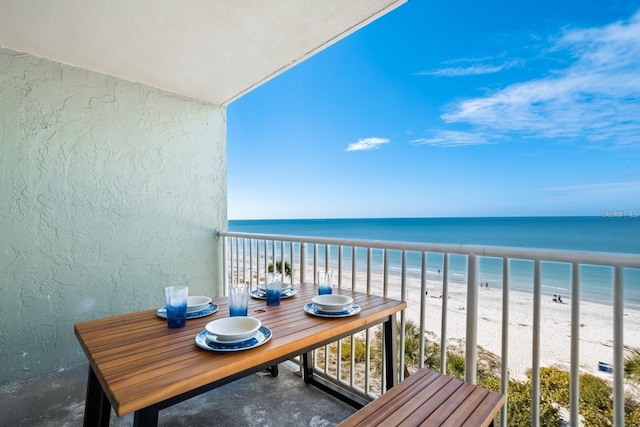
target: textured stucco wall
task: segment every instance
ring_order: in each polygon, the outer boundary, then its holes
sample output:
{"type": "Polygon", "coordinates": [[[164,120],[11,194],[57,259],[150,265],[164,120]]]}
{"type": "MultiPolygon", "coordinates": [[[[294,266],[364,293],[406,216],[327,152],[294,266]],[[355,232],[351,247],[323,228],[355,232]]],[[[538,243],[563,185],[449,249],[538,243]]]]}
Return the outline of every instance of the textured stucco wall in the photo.
{"type": "Polygon", "coordinates": [[[217,295],[221,277],[221,246],[214,231],[226,229],[226,109],[173,95],[152,88],[0,48],[0,284],[0,384],[57,370],[86,360],[73,333],[75,322],[163,305],[163,287],[173,284],[188,284],[191,294],[217,295]]]}

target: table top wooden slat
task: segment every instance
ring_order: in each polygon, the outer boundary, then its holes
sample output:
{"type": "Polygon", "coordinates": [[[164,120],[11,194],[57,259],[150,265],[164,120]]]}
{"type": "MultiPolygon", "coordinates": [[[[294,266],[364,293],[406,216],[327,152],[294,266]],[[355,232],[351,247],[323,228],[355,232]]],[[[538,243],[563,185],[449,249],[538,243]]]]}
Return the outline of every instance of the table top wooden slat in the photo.
{"type": "Polygon", "coordinates": [[[380,427],[399,426],[488,426],[504,403],[504,395],[492,392],[477,386],[423,368],[408,377],[395,387],[352,415],[338,426],[345,427],[365,425],[380,427]]]}
{"type": "Polygon", "coordinates": [[[82,322],[75,325],[75,333],[102,387],[117,415],[121,416],[250,369],[318,346],[322,343],[361,330],[385,320],[391,315],[407,307],[405,302],[341,289],[337,293],[352,295],[355,303],[362,307],[361,313],[347,318],[321,318],[304,313],[303,307],[318,293],[314,284],[295,284],[297,294],[281,301],[281,306],[268,307],[264,300],[250,299],[249,315],[259,318],[273,333],[272,339],[260,347],[238,352],[214,352],[201,349],[195,345],[195,336],[204,329],[207,322],[229,316],[227,297],[214,299],[220,310],[211,316],[188,320],[186,328],[168,329],[165,320],[156,316],[156,309],[82,322]]]}

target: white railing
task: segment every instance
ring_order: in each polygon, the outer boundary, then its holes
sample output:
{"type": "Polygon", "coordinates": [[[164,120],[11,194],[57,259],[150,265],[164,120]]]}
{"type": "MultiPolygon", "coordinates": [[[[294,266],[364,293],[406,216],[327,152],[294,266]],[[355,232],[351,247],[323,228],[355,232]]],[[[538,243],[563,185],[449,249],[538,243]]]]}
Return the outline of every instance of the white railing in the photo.
{"type": "MultiPolygon", "coordinates": [[[[408,256],[418,260],[419,271],[414,279],[419,283],[420,355],[424,354],[426,325],[424,320],[427,307],[427,279],[438,280],[441,285],[441,320],[440,343],[441,371],[445,374],[448,342],[449,294],[451,289],[452,259],[457,256],[466,258],[464,275],[466,280],[466,330],[464,339],[465,369],[465,380],[475,384],[477,375],[479,275],[481,261],[491,259],[501,264],[500,277],[496,284],[501,287],[501,392],[507,396],[509,373],[510,290],[513,286],[511,266],[514,261],[524,260],[533,264],[533,280],[531,292],[533,298],[532,323],[531,385],[532,389],[531,426],[540,426],[541,311],[543,294],[542,267],[548,263],[560,263],[570,266],[571,325],[570,330],[571,347],[569,377],[570,426],[578,426],[580,417],[579,410],[581,271],[582,266],[603,266],[613,269],[612,305],[613,309],[613,426],[624,426],[624,290],[632,286],[640,287],[640,283],[624,283],[624,269],[640,269],[640,255],[476,246],[301,237],[233,232],[220,232],[224,244],[226,280],[240,280],[256,286],[270,265],[279,261],[292,267],[291,282],[313,282],[319,269],[338,270],[333,282],[340,287],[402,299],[408,302],[408,311],[416,302],[412,292],[410,299],[408,292],[408,256]],[[434,255],[438,256],[437,272],[429,271],[427,259],[434,255]]],[[[370,398],[377,395],[371,388],[370,360],[371,350],[369,345],[371,332],[367,331],[365,340],[367,344],[364,386],[355,386],[354,339],[351,340],[351,363],[349,381],[342,380],[340,362],[335,369],[335,374],[330,374],[326,363],[320,373],[357,393],[370,398]]],[[[402,380],[404,373],[406,312],[400,314],[399,372],[402,380]]],[[[506,404],[501,413],[500,422],[503,427],[508,425],[506,404]]],[[[323,358],[328,359],[328,350],[325,346],[323,358]]],[[[338,344],[337,357],[339,362],[341,348],[338,344]]],[[[420,356],[420,368],[425,363],[420,356]]],[[[384,390],[384,384],[378,389],[384,390]]]]}

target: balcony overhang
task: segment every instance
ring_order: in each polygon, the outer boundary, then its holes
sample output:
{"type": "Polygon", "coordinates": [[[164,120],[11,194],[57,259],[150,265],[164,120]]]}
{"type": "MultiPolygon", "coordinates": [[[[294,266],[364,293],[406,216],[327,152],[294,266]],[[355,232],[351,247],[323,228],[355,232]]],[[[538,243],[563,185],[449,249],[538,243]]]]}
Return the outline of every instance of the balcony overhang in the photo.
{"type": "Polygon", "coordinates": [[[225,105],[402,4],[407,0],[213,0],[209,1],[193,0],[178,1],[172,0],[82,0],[0,0],[0,46],[48,59],[140,83],[214,104],[225,105]]]}

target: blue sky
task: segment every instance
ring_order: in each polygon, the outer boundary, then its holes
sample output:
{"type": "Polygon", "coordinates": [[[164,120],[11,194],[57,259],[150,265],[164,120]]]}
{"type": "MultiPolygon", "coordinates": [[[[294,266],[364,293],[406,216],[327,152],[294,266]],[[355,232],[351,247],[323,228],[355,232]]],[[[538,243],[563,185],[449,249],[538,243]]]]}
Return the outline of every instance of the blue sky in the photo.
{"type": "Polygon", "coordinates": [[[443,3],[413,0],[233,102],[228,108],[228,214],[230,219],[302,218],[522,216],[555,215],[601,215],[604,210],[640,210],[640,1],[558,1],[514,2],[451,0],[443,3]]]}

